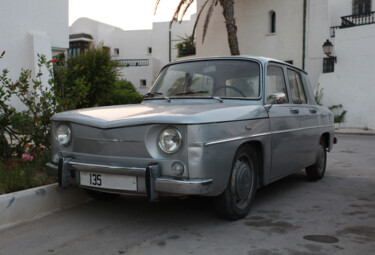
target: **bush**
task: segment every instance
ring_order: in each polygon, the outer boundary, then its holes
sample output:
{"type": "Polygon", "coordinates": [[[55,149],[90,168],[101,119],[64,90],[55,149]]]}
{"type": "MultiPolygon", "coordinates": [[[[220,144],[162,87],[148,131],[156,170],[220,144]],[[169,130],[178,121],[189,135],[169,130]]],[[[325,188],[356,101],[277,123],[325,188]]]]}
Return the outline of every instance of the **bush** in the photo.
{"type": "Polygon", "coordinates": [[[80,56],[75,57],[71,57],[67,60],[62,59],[56,63],[54,70],[55,76],[55,92],[59,98],[59,103],[63,106],[64,110],[71,110],[73,109],[108,105],[109,99],[113,96],[118,76],[119,64],[111,59],[108,49],[99,47],[90,49],[88,52],[80,56]]]}
{"type": "MultiPolygon", "coordinates": [[[[36,75],[36,79],[32,79],[30,70],[22,70],[20,74],[17,82],[12,81],[8,76],[9,71],[4,69],[0,78],[1,87],[0,88],[0,146],[0,160],[6,164],[11,164],[10,160],[15,156],[19,158],[25,153],[32,153],[36,158],[40,154],[42,150],[49,150],[50,146],[50,120],[51,116],[60,110],[54,95],[51,91],[48,86],[44,86],[41,79],[42,75],[42,70],[45,66],[49,70],[51,70],[51,62],[48,62],[44,56],[39,56],[39,71],[36,75]],[[22,103],[26,106],[26,110],[22,111],[18,111],[11,105],[9,101],[11,97],[18,97],[22,103]]],[[[52,79],[49,79],[50,84],[53,88],[52,79]]]]}
{"type": "MultiPolygon", "coordinates": [[[[52,178],[47,175],[45,164],[50,160],[50,119],[55,113],[65,110],[71,110],[84,107],[119,104],[138,103],[142,100],[142,96],[136,91],[133,85],[127,81],[117,81],[118,73],[118,62],[111,61],[109,53],[106,49],[91,49],[86,55],[66,60],[53,59],[48,62],[44,56],[39,55],[39,70],[33,79],[31,70],[22,70],[17,80],[14,81],[8,77],[9,71],[5,68],[0,75],[0,193],[16,191],[54,182],[56,178],[52,178]],[[23,111],[18,111],[10,103],[11,97],[17,97],[27,108],[23,111]],[[48,86],[42,83],[43,69],[49,70],[48,86]],[[28,158],[23,158],[28,154],[28,158]]],[[[0,56],[0,60],[5,55],[5,51],[0,56]]]]}
{"type": "MultiPolygon", "coordinates": [[[[47,170],[41,165],[41,161],[36,160],[36,161],[24,158],[25,159],[13,160],[11,165],[6,165],[0,162],[0,194],[13,192],[17,191],[31,188],[56,182],[56,178],[47,173],[47,170]]],[[[29,154],[23,154],[26,155],[31,155],[29,154]]]]}
{"type": "Polygon", "coordinates": [[[186,56],[195,55],[196,53],[196,48],[194,40],[191,36],[188,36],[184,37],[179,37],[181,40],[181,42],[175,45],[175,47],[178,51],[178,56],[176,57],[182,57],[186,56]]]}
{"type": "Polygon", "coordinates": [[[112,105],[131,104],[137,104],[141,102],[143,98],[141,94],[138,93],[132,83],[126,80],[116,81],[115,87],[110,98],[109,97],[105,103],[108,105],[112,105]]]}

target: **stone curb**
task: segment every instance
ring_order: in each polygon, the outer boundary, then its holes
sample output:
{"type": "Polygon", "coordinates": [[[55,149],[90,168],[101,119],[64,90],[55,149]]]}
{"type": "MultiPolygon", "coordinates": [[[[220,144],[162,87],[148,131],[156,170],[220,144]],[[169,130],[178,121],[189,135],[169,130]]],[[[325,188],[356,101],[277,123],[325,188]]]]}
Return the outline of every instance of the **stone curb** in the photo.
{"type": "Polygon", "coordinates": [[[76,187],[71,187],[64,189],[60,188],[57,184],[48,185],[12,193],[0,195],[0,229],[3,229],[24,221],[30,220],[76,205],[89,201],[90,199],[83,190],[76,187]]]}
{"type": "Polygon", "coordinates": [[[375,131],[373,130],[368,130],[352,129],[338,129],[340,130],[335,130],[335,134],[356,135],[368,135],[373,136],[375,135],[375,131]]]}

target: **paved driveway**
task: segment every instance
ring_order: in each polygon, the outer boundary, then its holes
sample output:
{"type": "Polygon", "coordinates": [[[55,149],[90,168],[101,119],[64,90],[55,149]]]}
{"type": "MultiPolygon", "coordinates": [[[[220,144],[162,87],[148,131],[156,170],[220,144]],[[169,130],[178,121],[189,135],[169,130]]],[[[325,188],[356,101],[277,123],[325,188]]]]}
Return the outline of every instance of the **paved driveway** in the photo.
{"type": "Polygon", "coordinates": [[[125,197],[109,202],[94,201],[7,229],[0,231],[0,254],[256,254],[274,255],[279,254],[374,254],[375,248],[375,136],[348,136],[339,136],[339,143],[329,155],[328,169],[325,178],[318,182],[308,182],[303,171],[286,178],[259,190],[252,210],[246,219],[234,222],[223,221],[215,217],[210,200],[205,198],[193,198],[185,200],[170,198],[157,203],[149,203],[143,198],[125,197]]]}

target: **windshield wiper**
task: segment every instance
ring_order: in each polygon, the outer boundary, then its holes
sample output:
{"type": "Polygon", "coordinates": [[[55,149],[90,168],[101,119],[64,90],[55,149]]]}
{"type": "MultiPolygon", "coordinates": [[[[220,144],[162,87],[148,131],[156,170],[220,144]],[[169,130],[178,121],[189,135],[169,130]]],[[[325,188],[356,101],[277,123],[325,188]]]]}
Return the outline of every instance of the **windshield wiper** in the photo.
{"type": "Polygon", "coordinates": [[[217,96],[213,96],[210,98],[217,100],[221,103],[223,102],[223,99],[217,96]]]}
{"type": "Polygon", "coordinates": [[[208,91],[186,91],[188,92],[184,92],[175,94],[176,95],[186,95],[201,94],[208,93],[208,91]]]}
{"type": "Polygon", "coordinates": [[[150,92],[146,94],[142,97],[145,98],[152,98],[156,95],[160,95],[161,96],[169,102],[171,102],[171,99],[170,98],[163,95],[163,93],[159,92],[150,92]]]}

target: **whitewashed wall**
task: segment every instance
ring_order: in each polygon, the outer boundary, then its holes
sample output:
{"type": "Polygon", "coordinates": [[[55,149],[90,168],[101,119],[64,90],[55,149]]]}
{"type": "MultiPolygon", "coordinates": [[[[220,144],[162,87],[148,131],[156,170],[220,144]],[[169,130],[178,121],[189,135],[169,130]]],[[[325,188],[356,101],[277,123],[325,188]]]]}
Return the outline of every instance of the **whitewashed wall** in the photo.
{"type": "MultiPolygon", "coordinates": [[[[296,66],[302,67],[303,22],[303,1],[287,0],[280,1],[278,0],[235,0],[235,13],[240,51],[242,55],[250,55],[270,57],[282,60],[292,60],[296,66]],[[276,33],[270,33],[269,28],[269,11],[276,11],[276,33]]],[[[202,27],[204,19],[201,20],[197,28],[197,56],[230,55],[225,25],[221,6],[217,5],[215,8],[204,43],[202,45],[202,27]]],[[[203,1],[198,1],[198,11],[200,8],[203,1]]]]}
{"type": "MultiPolygon", "coordinates": [[[[18,76],[22,68],[31,70],[35,73],[38,69],[37,62],[37,53],[46,55],[47,59],[51,59],[53,54],[66,50],[69,46],[68,5],[68,0],[0,0],[0,55],[5,49],[6,53],[0,61],[0,70],[7,68],[10,70],[9,76],[15,80],[18,76]]],[[[12,104],[19,109],[23,108],[22,104],[17,100],[13,99],[12,104]]]]}
{"type": "Polygon", "coordinates": [[[373,114],[372,109],[375,109],[375,102],[374,98],[375,92],[375,67],[374,63],[375,55],[374,47],[375,43],[375,24],[373,25],[367,25],[337,30],[335,40],[335,54],[337,57],[337,62],[335,65],[335,71],[331,73],[322,74],[319,79],[320,87],[324,89],[323,105],[333,105],[342,104],[344,109],[348,111],[344,126],[351,127],[367,127],[375,130],[375,114],[373,114]]]}

